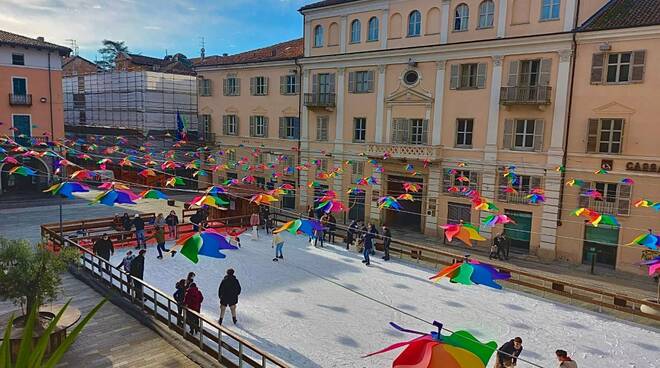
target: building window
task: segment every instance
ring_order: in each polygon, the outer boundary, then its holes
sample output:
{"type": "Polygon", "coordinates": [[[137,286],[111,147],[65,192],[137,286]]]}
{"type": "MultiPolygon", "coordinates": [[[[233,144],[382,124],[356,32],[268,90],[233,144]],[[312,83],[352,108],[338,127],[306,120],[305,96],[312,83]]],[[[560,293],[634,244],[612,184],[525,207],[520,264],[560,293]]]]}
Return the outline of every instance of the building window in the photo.
{"type": "Polygon", "coordinates": [[[351,22],[351,27],[350,42],[353,43],[357,43],[361,42],[361,23],[360,21],[356,19],[351,22]]]}
{"type": "Polygon", "coordinates": [[[578,207],[590,208],[599,213],[618,215],[630,215],[630,206],[632,191],[632,185],[618,183],[596,182],[595,183],[587,182],[582,187],[580,193],[578,207]],[[597,190],[600,194],[602,198],[594,198],[588,191],[597,190]]]}
{"type": "Polygon", "coordinates": [[[12,115],[12,122],[14,134],[14,140],[19,144],[25,146],[30,144],[30,139],[32,130],[31,115],[12,115]]]}
{"type": "Polygon", "coordinates": [[[411,119],[411,143],[417,145],[426,144],[426,136],[425,121],[421,119],[411,119]]]}
{"type": "Polygon", "coordinates": [[[27,94],[27,79],[25,78],[16,77],[12,77],[12,91],[13,95],[18,96],[26,96],[27,94]]]}
{"type": "Polygon", "coordinates": [[[540,59],[534,60],[524,60],[520,61],[520,66],[517,86],[535,86],[539,84],[540,68],[540,59]]]}
{"type": "Polygon", "coordinates": [[[323,28],[321,25],[317,25],[314,30],[314,47],[322,47],[323,45],[323,28]]]}
{"type": "Polygon", "coordinates": [[[550,20],[559,19],[560,9],[560,0],[542,0],[541,20],[550,20]]]}
{"type": "Polygon", "coordinates": [[[414,86],[419,80],[419,73],[415,70],[407,70],[403,76],[403,81],[406,85],[410,86],[414,86]]]}
{"type": "Polygon", "coordinates": [[[223,94],[226,96],[239,96],[240,94],[240,79],[234,76],[229,76],[228,78],[224,79],[223,94]]]}
{"type": "Polygon", "coordinates": [[[397,118],[393,120],[392,139],[392,143],[401,144],[426,145],[428,141],[428,120],[422,119],[405,119],[397,118]]]}
{"type": "Polygon", "coordinates": [[[255,137],[268,137],[268,118],[264,116],[251,116],[250,127],[250,136],[255,137]]]}
{"type": "Polygon", "coordinates": [[[618,119],[606,118],[604,119],[589,119],[587,146],[587,152],[596,153],[618,154],[622,153],[622,141],[625,119],[618,119]]]}
{"type": "Polygon", "coordinates": [[[597,53],[592,55],[591,75],[590,82],[594,84],[609,83],[613,84],[628,83],[638,83],[643,81],[645,70],[645,50],[638,50],[638,51],[615,53],[597,53]]]}
{"type": "Polygon", "coordinates": [[[12,53],[12,65],[25,65],[25,59],[24,54],[16,53],[12,53]]]}
{"type": "Polygon", "coordinates": [[[377,17],[371,17],[368,23],[368,36],[367,41],[377,41],[379,38],[379,22],[377,17]]]}
{"type": "Polygon", "coordinates": [[[414,10],[409,14],[408,23],[408,31],[407,36],[410,37],[416,37],[421,35],[421,14],[418,10],[414,10]]]}
{"type": "Polygon", "coordinates": [[[225,135],[229,135],[234,136],[238,135],[239,130],[238,127],[239,121],[238,116],[234,115],[227,115],[223,116],[223,134],[225,135]]]}
{"type": "Polygon", "coordinates": [[[212,95],[212,91],[211,87],[213,82],[209,79],[198,79],[199,85],[199,95],[202,96],[210,96],[212,95]]]}
{"type": "Polygon", "coordinates": [[[299,119],[296,117],[281,117],[280,120],[279,133],[279,137],[283,139],[299,139],[300,135],[300,128],[299,119]]]}
{"type": "Polygon", "coordinates": [[[451,64],[451,72],[450,89],[470,89],[485,88],[487,63],[468,63],[466,64],[451,64]]]}
{"type": "Polygon", "coordinates": [[[469,6],[465,4],[461,4],[456,7],[455,14],[454,31],[465,31],[468,29],[469,17],[469,6]]]}
{"type": "Polygon", "coordinates": [[[287,75],[281,77],[281,94],[287,95],[291,95],[298,94],[299,87],[298,86],[298,74],[291,74],[287,75]]]}
{"type": "Polygon", "coordinates": [[[529,204],[529,200],[525,197],[530,194],[532,189],[541,188],[542,177],[538,176],[519,175],[512,181],[503,176],[505,171],[499,169],[498,173],[499,189],[497,196],[498,201],[512,203],[525,204],[529,204]],[[511,188],[515,190],[515,192],[508,192],[506,188],[511,188]]]}
{"type": "Polygon", "coordinates": [[[259,76],[250,78],[250,85],[251,95],[256,96],[264,96],[268,94],[268,78],[263,76],[259,76]]]}
{"type": "Polygon", "coordinates": [[[630,81],[631,63],[631,59],[632,53],[627,52],[625,53],[621,53],[609,54],[607,60],[607,77],[606,79],[608,83],[622,83],[630,81]]]}
{"type": "Polygon", "coordinates": [[[472,148],[473,126],[473,119],[457,119],[457,126],[456,147],[461,148],[472,148]]]}
{"type": "Polygon", "coordinates": [[[364,174],[364,162],[352,162],[351,165],[351,172],[354,177],[362,177],[364,174]]]}
{"type": "Polygon", "coordinates": [[[486,0],[481,3],[479,7],[479,28],[483,29],[484,28],[492,28],[494,23],[494,2],[491,0],[486,0]]]}
{"type": "Polygon", "coordinates": [[[212,129],[211,128],[211,115],[207,114],[203,114],[199,115],[199,129],[200,133],[205,134],[211,133],[212,129]]]}
{"type": "Polygon", "coordinates": [[[467,170],[461,170],[443,169],[443,183],[444,193],[451,195],[464,196],[467,189],[479,190],[479,185],[478,172],[467,170]],[[449,191],[452,187],[460,189],[458,191],[449,191]]]}
{"type": "Polygon", "coordinates": [[[354,129],[353,142],[365,142],[366,138],[366,118],[354,118],[354,129]]]}
{"type": "MultiPolygon", "coordinates": [[[[232,149],[226,151],[226,160],[229,164],[230,163],[236,162],[236,152],[232,149]]],[[[227,173],[228,178],[230,178],[231,177],[230,174],[237,175],[233,173],[227,173]]],[[[232,177],[234,178],[237,178],[237,176],[232,177]]]]}
{"type": "Polygon", "coordinates": [[[349,72],[349,93],[368,93],[373,92],[373,80],[374,76],[372,71],[358,71],[354,72],[349,72]]]}
{"type": "Polygon", "coordinates": [[[507,149],[525,151],[541,151],[543,147],[544,131],[544,121],[540,119],[515,119],[517,120],[505,119],[504,136],[504,148],[507,149]]]}
{"type": "Polygon", "coordinates": [[[532,150],[534,146],[535,120],[515,120],[515,127],[514,148],[522,150],[532,150]]]}
{"type": "Polygon", "coordinates": [[[318,116],[317,119],[316,140],[319,141],[327,141],[328,139],[328,131],[329,117],[327,116],[318,116]]]}

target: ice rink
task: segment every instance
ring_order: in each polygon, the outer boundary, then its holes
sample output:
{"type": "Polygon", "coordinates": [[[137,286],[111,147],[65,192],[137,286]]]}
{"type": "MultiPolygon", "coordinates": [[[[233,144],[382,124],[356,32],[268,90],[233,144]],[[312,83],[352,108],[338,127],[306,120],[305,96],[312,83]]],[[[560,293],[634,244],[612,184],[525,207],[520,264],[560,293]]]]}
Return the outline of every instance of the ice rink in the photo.
{"type": "MultiPolygon", "coordinates": [[[[553,352],[560,348],[568,351],[581,368],[660,368],[660,331],[513,291],[499,291],[486,287],[451,284],[445,279],[436,284],[428,280],[435,270],[400,261],[383,262],[380,252],[368,267],[361,263],[362,255],[334,246],[315,248],[308,243],[306,235],[294,236],[285,232],[284,261],[274,262],[270,235],[254,241],[247,233],[241,236],[243,248],[224,252],[228,255],[225,260],[201,257],[197,266],[181,255],[157,260],[155,247],[150,245],[145,266],[145,281],[173,294],[176,281],[185,277],[190,270],[197,274],[196,281],[204,296],[202,312],[215,318],[219,315],[217,288],[227,268],[234,268],[243,290],[238,307],[238,323],[235,327],[229,317],[225,316],[224,325],[296,367],[389,367],[400,350],[368,358],[361,356],[415,336],[394,331],[388,324],[391,320],[407,328],[423,331],[434,330],[433,326],[420,321],[440,321],[450,330],[467,329],[482,341],[495,340],[499,345],[516,336],[522,337],[524,349],[521,357],[548,368],[558,366],[553,352]]],[[[113,264],[118,264],[126,250],[119,250],[112,258],[113,264]]],[[[520,361],[518,367],[530,366],[520,361]]]]}

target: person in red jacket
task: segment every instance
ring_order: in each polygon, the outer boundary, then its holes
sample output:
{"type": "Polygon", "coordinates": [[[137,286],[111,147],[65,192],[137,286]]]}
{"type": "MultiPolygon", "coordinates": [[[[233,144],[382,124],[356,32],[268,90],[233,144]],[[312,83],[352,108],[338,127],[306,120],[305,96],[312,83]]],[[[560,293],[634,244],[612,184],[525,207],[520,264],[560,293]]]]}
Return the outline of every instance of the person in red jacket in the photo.
{"type": "MultiPolygon", "coordinates": [[[[184,299],[184,304],[188,309],[199,313],[201,309],[201,304],[203,301],[203,295],[199,290],[194,282],[191,283],[186,291],[184,299]]],[[[193,313],[187,313],[187,322],[190,327],[190,333],[194,335],[199,332],[199,320],[198,316],[193,313]]]]}

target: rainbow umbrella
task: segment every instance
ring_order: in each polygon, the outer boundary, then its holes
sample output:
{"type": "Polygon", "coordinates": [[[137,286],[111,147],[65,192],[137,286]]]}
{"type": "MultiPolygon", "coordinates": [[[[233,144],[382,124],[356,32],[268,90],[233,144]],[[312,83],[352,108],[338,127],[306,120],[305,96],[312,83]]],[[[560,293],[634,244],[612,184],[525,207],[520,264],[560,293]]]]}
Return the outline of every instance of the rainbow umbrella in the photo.
{"type": "Polygon", "coordinates": [[[402,209],[401,205],[398,202],[394,197],[388,196],[383,196],[385,197],[380,197],[377,202],[378,204],[378,209],[387,208],[393,209],[398,211],[402,209]]]}
{"type": "Polygon", "coordinates": [[[62,182],[64,183],[59,183],[52,186],[43,191],[45,192],[49,192],[53,195],[59,194],[63,197],[70,198],[68,199],[73,199],[72,192],[88,192],[89,188],[81,183],[75,182],[62,182]]]}
{"type": "Polygon", "coordinates": [[[392,322],[389,325],[401,332],[416,334],[421,336],[409,341],[397,343],[379,351],[366,355],[367,357],[397,349],[405,346],[404,350],[397,356],[392,364],[392,368],[484,368],[497,348],[497,344],[494,340],[484,344],[467,331],[457,331],[448,336],[441,335],[442,324],[434,320],[434,325],[438,328],[438,332],[426,333],[405,329],[392,322]]]}
{"type": "Polygon", "coordinates": [[[70,178],[72,179],[79,180],[83,180],[90,179],[95,175],[92,171],[84,169],[80,170],[78,170],[71,174],[70,178]]]}
{"type": "Polygon", "coordinates": [[[405,200],[414,201],[414,196],[413,198],[412,194],[406,193],[402,193],[404,194],[401,194],[395,199],[400,200],[405,200]]]}
{"type": "Polygon", "coordinates": [[[1,162],[7,164],[9,164],[18,165],[19,163],[20,162],[13,157],[11,156],[7,156],[0,161],[1,162]]]}
{"type": "Polygon", "coordinates": [[[128,190],[116,189],[112,189],[99,194],[90,204],[98,203],[109,206],[113,206],[115,204],[137,204],[133,201],[140,198],[132,192],[128,190]]]}
{"type": "Polygon", "coordinates": [[[163,193],[157,190],[153,189],[149,189],[140,193],[139,197],[141,198],[156,199],[168,199],[168,197],[163,193]]]}
{"type": "Polygon", "coordinates": [[[660,272],[660,256],[657,256],[653,259],[641,262],[640,264],[649,266],[648,271],[648,275],[652,277],[655,273],[660,272]]]}
{"type": "Polygon", "coordinates": [[[138,175],[143,177],[146,178],[150,176],[153,177],[157,176],[156,175],[155,171],[152,169],[144,169],[139,172],[138,175]]]}
{"type": "Polygon", "coordinates": [[[450,242],[455,238],[459,239],[468,246],[472,246],[471,240],[484,241],[486,239],[480,235],[478,229],[473,225],[466,223],[460,224],[448,224],[440,226],[444,231],[445,235],[450,242]]]}
{"type": "Polygon", "coordinates": [[[408,182],[404,182],[403,185],[404,190],[407,192],[418,192],[421,188],[421,184],[414,183],[408,182]]]}
{"type": "Polygon", "coordinates": [[[275,234],[285,231],[289,231],[293,235],[303,233],[309,236],[314,236],[315,232],[323,230],[324,228],[320,221],[313,219],[299,219],[287,222],[277,229],[272,232],[275,234]]]}
{"type": "Polygon", "coordinates": [[[177,185],[185,185],[185,183],[183,179],[179,177],[173,177],[167,180],[165,185],[170,187],[174,187],[177,185]]]}
{"type": "Polygon", "coordinates": [[[195,197],[190,203],[194,205],[200,206],[207,205],[216,208],[226,210],[223,207],[229,204],[229,202],[217,196],[207,194],[195,197]]]}
{"type": "Polygon", "coordinates": [[[232,250],[239,249],[235,246],[230,244],[224,236],[211,229],[207,229],[199,233],[195,233],[179,239],[176,241],[176,245],[181,245],[180,253],[192,262],[196,264],[199,260],[199,256],[203,256],[222,259],[227,257],[220,250],[232,250]]]}
{"type": "Polygon", "coordinates": [[[572,179],[568,181],[567,180],[566,185],[571,187],[575,186],[582,187],[586,184],[585,183],[583,180],[577,179],[572,179]]]}
{"type": "Polygon", "coordinates": [[[9,175],[15,174],[23,176],[36,176],[36,172],[32,169],[28,167],[24,166],[16,166],[9,170],[9,175]]]}
{"type": "Polygon", "coordinates": [[[632,241],[625,245],[633,245],[635,244],[644,246],[652,250],[658,250],[658,246],[660,246],[660,235],[650,233],[641,234],[632,241]]]}
{"type": "Polygon", "coordinates": [[[441,278],[446,277],[450,278],[450,282],[455,283],[459,283],[465,285],[483,285],[498,289],[502,289],[501,285],[497,284],[494,280],[505,280],[511,278],[510,274],[497,271],[493,266],[474,260],[466,260],[468,261],[458,262],[443,269],[429,279],[438,282],[441,278]]]}
{"type": "Polygon", "coordinates": [[[483,224],[490,227],[494,227],[498,224],[516,223],[511,218],[506,215],[500,214],[496,214],[494,215],[490,215],[485,218],[482,221],[483,224]]]}
{"type": "Polygon", "coordinates": [[[269,205],[270,203],[278,201],[278,199],[268,194],[256,194],[251,197],[250,202],[251,203],[255,203],[259,205],[269,205]]]}
{"type": "Polygon", "coordinates": [[[316,208],[317,210],[321,210],[325,213],[336,213],[341,212],[346,210],[346,208],[344,204],[340,201],[335,199],[328,199],[324,201],[319,203],[319,204],[316,208]]]}

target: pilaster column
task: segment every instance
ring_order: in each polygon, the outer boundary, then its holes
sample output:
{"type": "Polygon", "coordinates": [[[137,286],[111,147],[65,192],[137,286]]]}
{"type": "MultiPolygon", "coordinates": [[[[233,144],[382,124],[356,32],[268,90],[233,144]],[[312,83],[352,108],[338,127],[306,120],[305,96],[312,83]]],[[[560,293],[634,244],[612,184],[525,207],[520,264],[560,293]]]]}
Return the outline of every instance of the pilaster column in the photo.
{"type": "Polygon", "coordinates": [[[382,17],[379,38],[380,36],[380,45],[381,49],[387,49],[387,45],[389,32],[388,30],[389,24],[389,9],[384,9],[382,13],[382,17]]]}
{"type": "Polygon", "coordinates": [[[307,19],[304,23],[304,55],[309,57],[310,53],[312,40],[311,35],[311,22],[307,19]]]}
{"type": "MultiPolygon", "coordinates": [[[[302,103],[301,110],[301,147],[307,149],[309,142],[309,111],[307,107],[302,103]]],[[[309,69],[304,69],[302,75],[302,94],[309,93],[310,87],[310,73],[311,73],[309,69]]]]}
{"type": "Polygon", "coordinates": [[[336,116],[335,139],[335,152],[340,152],[343,150],[344,134],[344,108],[345,86],[345,68],[342,67],[337,69],[336,99],[336,116]]]}
{"type": "Polygon", "coordinates": [[[542,259],[546,260],[550,260],[555,258],[557,234],[557,220],[558,208],[561,185],[561,174],[553,170],[547,170],[545,177],[544,188],[546,201],[543,205],[543,211],[541,221],[541,226],[540,247],[537,255],[542,259]]]}
{"type": "Polygon", "coordinates": [[[440,196],[442,172],[442,167],[438,165],[432,165],[429,169],[429,175],[424,192],[426,196],[425,232],[428,235],[437,235],[438,227],[438,219],[437,215],[438,201],[439,196],[440,196]]]}
{"type": "Polygon", "coordinates": [[[383,131],[385,127],[384,114],[384,107],[385,85],[385,75],[386,65],[378,65],[378,79],[376,87],[377,89],[377,104],[375,128],[375,143],[383,143],[383,131]]]}
{"type": "MultiPolygon", "coordinates": [[[[330,184],[332,190],[336,192],[339,198],[343,203],[347,203],[345,196],[346,192],[343,188],[343,180],[347,173],[350,174],[351,167],[349,165],[345,171],[340,174],[335,175],[335,176],[330,184]]],[[[333,160],[333,167],[329,169],[333,170],[333,169],[337,168],[343,168],[343,162],[341,159],[333,160]]]]}
{"type": "Polygon", "coordinates": [[[393,120],[392,113],[392,107],[388,105],[386,112],[386,130],[385,134],[386,134],[384,141],[388,143],[391,143],[392,131],[392,118],[393,120]]]}
{"type": "Polygon", "coordinates": [[[346,52],[347,38],[347,16],[342,16],[340,20],[340,53],[343,53],[342,54],[346,52]]]}
{"type": "Polygon", "coordinates": [[[565,0],[565,10],[563,30],[567,32],[572,30],[575,24],[575,20],[577,9],[577,0],[565,0]]]}
{"type": "Polygon", "coordinates": [[[497,38],[501,38],[505,37],[506,29],[507,10],[507,6],[508,0],[499,0],[498,14],[497,23],[497,38]]]}
{"type": "Polygon", "coordinates": [[[491,86],[488,118],[486,143],[484,160],[494,162],[497,158],[497,143],[499,123],[500,92],[502,77],[502,70],[503,56],[499,55],[493,57],[491,79],[491,86]]]}
{"type": "MultiPolygon", "coordinates": [[[[570,79],[571,68],[572,50],[568,49],[559,51],[559,64],[557,70],[557,81],[555,89],[555,95],[552,126],[551,133],[551,141],[549,150],[549,154],[559,155],[563,154],[564,146],[564,140],[568,108],[568,99],[570,79]]],[[[557,162],[549,162],[549,164],[560,164],[557,162]]]]}
{"type": "MultiPolygon", "coordinates": [[[[382,190],[383,187],[382,182],[383,175],[380,173],[374,172],[370,175],[375,178],[378,184],[371,186],[371,197],[369,198],[370,204],[369,221],[377,226],[381,224],[381,211],[378,207],[377,199],[384,194],[382,190]]],[[[366,193],[369,194],[369,192],[366,193]]]]}
{"type": "Polygon", "coordinates": [[[442,124],[443,102],[445,79],[445,67],[446,61],[442,60],[436,62],[436,78],[433,110],[434,108],[433,117],[432,134],[431,145],[436,146],[441,144],[442,124]]]}
{"type": "Polygon", "coordinates": [[[449,26],[450,10],[450,0],[442,0],[441,10],[440,31],[440,43],[445,45],[448,41],[449,26]]]}

